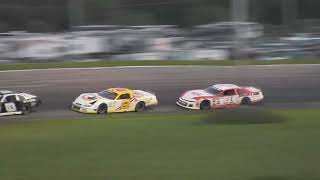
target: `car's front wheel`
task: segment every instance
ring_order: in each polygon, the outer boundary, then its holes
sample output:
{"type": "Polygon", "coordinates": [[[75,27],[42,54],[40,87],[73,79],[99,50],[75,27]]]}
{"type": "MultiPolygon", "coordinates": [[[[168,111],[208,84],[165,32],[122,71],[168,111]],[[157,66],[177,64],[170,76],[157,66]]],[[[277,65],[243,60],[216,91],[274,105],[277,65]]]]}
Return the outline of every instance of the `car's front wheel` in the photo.
{"type": "Polygon", "coordinates": [[[103,104],[99,105],[99,106],[97,110],[98,115],[99,114],[103,114],[107,113],[107,105],[106,104],[103,104]]]}
{"type": "Polygon", "coordinates": [[[200,107],[201,110],[206,110],[210,109],[211,105],[210,106],[210,101],[206,100],[205,100],[201,102],[200,107]]]}
{"type": "Polygon", "coordinates": [[[138,112],[143,112],[145,109],[145,103],[143,102],[139,102],[136,104],[135,111],[138,112]]]}

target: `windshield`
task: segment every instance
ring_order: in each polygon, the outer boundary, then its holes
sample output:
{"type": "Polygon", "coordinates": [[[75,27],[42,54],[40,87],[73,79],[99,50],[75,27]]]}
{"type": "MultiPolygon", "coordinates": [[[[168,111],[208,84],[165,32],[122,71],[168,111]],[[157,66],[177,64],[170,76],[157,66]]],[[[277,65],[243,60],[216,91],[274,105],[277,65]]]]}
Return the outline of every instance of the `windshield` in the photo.
{"type": "Polygon", "coordinates": [[[98,93],[98,95],[104,98],[110,99],[114,100],[116,98],[117,94],[109,91],[102,91],[98,93]]]}
{"type": "Polygon", "coordinates": [[[207,91],[205,92],[215,95],[219,94],[221,91],[221,90],[216,89],[212,87],[209,87],[207,88],[203,91],[207,91]]]}

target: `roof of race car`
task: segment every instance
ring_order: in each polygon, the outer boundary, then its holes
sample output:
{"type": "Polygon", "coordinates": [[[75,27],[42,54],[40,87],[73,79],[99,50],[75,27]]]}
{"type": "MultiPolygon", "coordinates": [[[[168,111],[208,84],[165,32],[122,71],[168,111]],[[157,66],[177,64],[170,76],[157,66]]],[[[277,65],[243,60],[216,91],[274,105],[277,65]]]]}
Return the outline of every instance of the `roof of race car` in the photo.
{"type": "Polygon", "coordinates": [[[7,90],[0,90],[0,95],[10,94],[14,92],[7,90]]]}
{"type": "Polygon", "coordinates": [[[110,88],[106,90],[113,92],[114,93],[120,94],[118,93],[124,94],[122,93],[127,93],[132,92],[132,90],[127,88],[110,88]]]}
{"type": "Polygon", "coordinates": [[[213,88],[221,90],[224,90],[236,88],[241,88],[239,86],[232,84],[216,84],[212,86],[213,88]]]}

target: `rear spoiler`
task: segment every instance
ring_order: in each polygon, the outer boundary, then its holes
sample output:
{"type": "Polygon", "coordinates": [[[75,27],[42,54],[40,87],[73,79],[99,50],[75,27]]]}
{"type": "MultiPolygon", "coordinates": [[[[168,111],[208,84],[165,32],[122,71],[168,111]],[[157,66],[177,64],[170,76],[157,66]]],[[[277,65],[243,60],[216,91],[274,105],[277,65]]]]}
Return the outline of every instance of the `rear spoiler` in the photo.
{"type": "Polygon", "coordinates": [[[154,95],[155,95],[157,94],[153,91],[149,90],[142,90],[144,91],[154,95]]]}
{"type": "Polygon", "coordinates": [[[252,92],[262,92],[262,89],[260,88],[249,86],[245,87],[243,87],[243,88],[252,92]]]}

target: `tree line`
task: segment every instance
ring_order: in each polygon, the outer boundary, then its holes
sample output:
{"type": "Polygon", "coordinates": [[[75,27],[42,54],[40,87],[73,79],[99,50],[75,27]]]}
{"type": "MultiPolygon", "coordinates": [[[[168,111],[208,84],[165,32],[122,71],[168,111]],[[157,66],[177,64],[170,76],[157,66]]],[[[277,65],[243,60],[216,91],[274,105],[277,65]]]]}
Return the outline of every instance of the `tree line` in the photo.
{"type": "MultiPolygon", "coordinates": [[[[74,25],[112,24],[131,25],[146,25],[171,24],[178,25],[182,27],[190,27],[195,25],[221,21],[230,21],[230,14],[231,12],[229,0],[40,0],[0,0],[0,31],[3,32],[10,30],[25,30],[33,32],[41,32],[62,31],[67,30],[74,25]]],[[[320,18],[320,13],[318,9],[320,2],[319,0],[249,0],[249,20],[266,24],[283,24],[296,19],[316,19],[320,18]],[[286,10],[289,14],[287,18],[283,16],[286,10]]]]}

